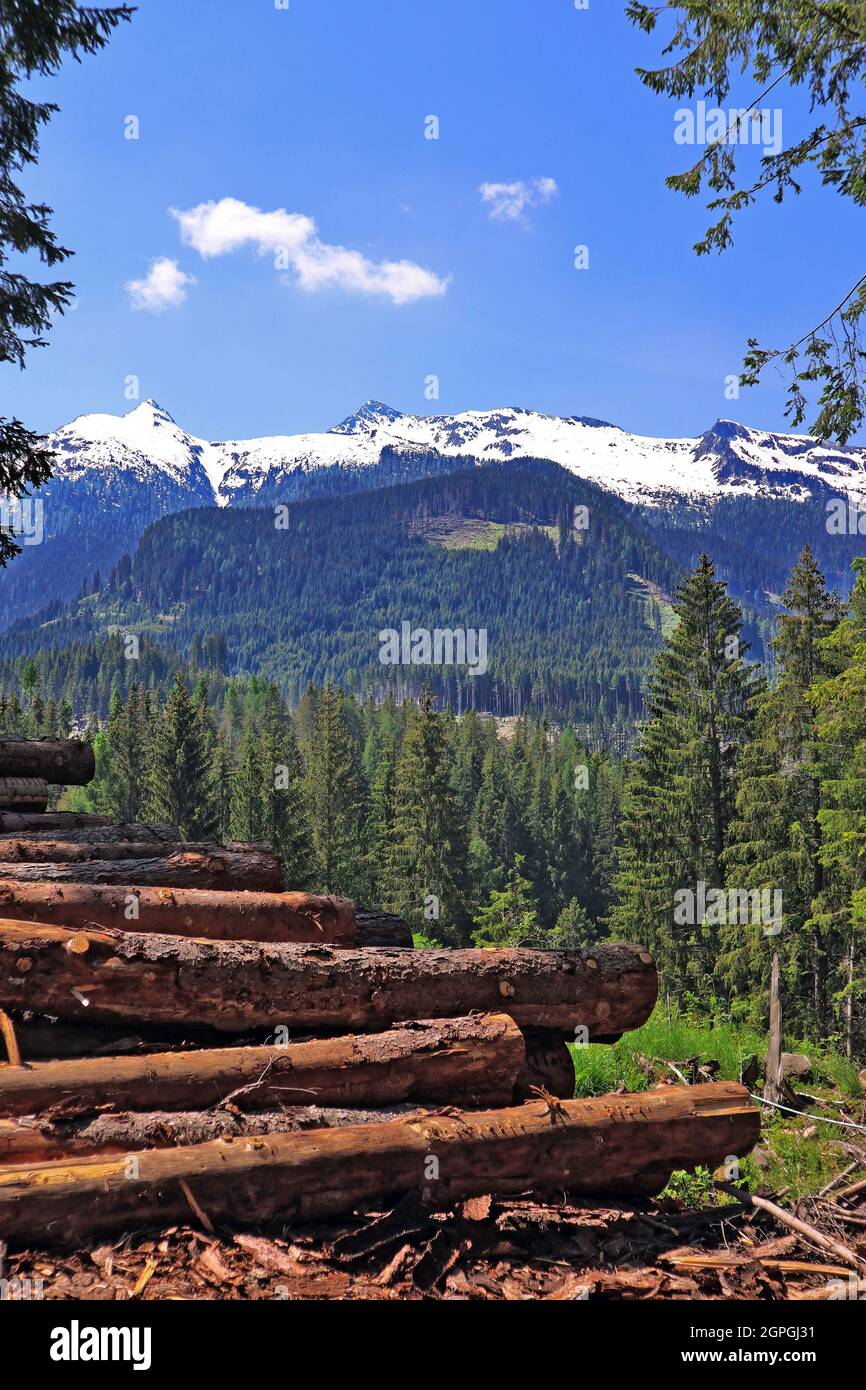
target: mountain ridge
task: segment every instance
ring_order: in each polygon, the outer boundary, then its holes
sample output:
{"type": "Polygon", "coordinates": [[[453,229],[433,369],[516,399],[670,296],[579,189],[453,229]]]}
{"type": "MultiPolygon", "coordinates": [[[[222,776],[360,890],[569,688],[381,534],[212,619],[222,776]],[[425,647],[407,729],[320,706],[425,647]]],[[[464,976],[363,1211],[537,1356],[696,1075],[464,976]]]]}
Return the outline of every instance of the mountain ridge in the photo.
{"type": "Polygon", "coordinates": [[[188,434],[159,403],[149,398],[124,415],[94,414],[80,416],[48,437],[49,446],[57,451],[55,478],[67,482],[88,469],[128,468],[143,477],[146,462],[190,488],[191,505],[254,505],[292,477],[332,468],[357,472],[380,464],[385,449],[488,462],[530,457],[545,458],[631,502],[657,506],[681,498],[694,501],[741,494],[801,500],[823,487],[843,493],[857,502],[866,501],[866,448],[838,449],[805,436],[759,430],[722,417],[698,437],[662,438],[633,434],[612,423],[585,416],[555,416],[515,406],[445,415],[414,416],[372,399],[326,431],[212,441],[188,434]]]}
{"type": "Polygon", "coordinates": [[[636,435],[589,416],[553,416],[515,406],[447,415],[413,416],[373,398],[325,432],[211,441],[186,432],[163,406],[150,398],[121,415],[94,413],[78,416],[46,438],[56,455],[53,478],[34,494],[42,508],[37,544],[25,544],[22,554],[0,575],[0,630],[89,589],[125,555],[132,555],[147,525],[190,508],[268,508],[313,498],[335,498],[471,468],[521,462],[538,472],[545,462],[647,514],[649,525],[679,523],[689,514],[700,513],[700,525],[722,506],[757,502],[775,510],[806,504],[822,526],[821,508],[831,496],[842,495],[859,506],[866,505],[866,448],[837,450],[802,436],[758,431],[733,421],[719,420],[697,438],[661,439],[636,435]]]}

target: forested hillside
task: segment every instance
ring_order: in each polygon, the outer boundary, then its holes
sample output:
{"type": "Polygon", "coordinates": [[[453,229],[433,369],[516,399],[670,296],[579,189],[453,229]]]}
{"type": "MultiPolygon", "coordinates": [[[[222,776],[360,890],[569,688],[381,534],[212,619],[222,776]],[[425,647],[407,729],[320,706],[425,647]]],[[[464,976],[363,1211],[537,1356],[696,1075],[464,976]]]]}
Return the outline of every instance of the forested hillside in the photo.
{"type": "MultiPolygon", "coordinates": [[[[496,721],[467,709],[459,716],[424,688],[418,701],[359,699],[329,682],[308,688],[293,712],[276,685],[260,677],[237,679],[220,674],[218,643],[197,644],[192,668],[168,665],[148,646],[149,688],[130,679],[111,696],[107,721],[89,721],[97,755],[97,779],[71,794],[71,805],[131,820],[147,816],[176,820],[188,837],[228,836],[272,841],[281,851],[292,886],[339,892],[399,911],[426,937],[451,943],[570,945],[611,936],[647,942],[661,968],[665,995],[688,1008],[763,1025],[770,960],[778,952],[785,977],[788,1025],[806,1036],[835,1041],[855,1056],[866,1040],[866,561],[860,561],[849,609],[831,593],[808,546],[790,575],[773,641],[774,679],[752,660],[739,609],[706,556],[676,590],[673,626],[652,665],[646,712],[634,756],[620,761],[586,747],[574,727],[524,715],[501,737],[496,721]]],[[[83,711],[46,688],[41,663],[27,659],[17,665],[18,689],[0,700],[0,727],[25,734],[63,733],[83,711]]]]}
{"type": "Polygon", "coordinates": [[[773,661],[770,642],[785,580],[807,538],[833,589],[848,594],[852,560],[864,545],[861,536],[827,532],[826,498],[798,503],[757,498],[726,499],[709,504],[638,508],[542,459],[479,467],[354,494],[251,509],[197,508],[166,517],[147,528],[136,550],[111,569],[99,566],[75,601],[51,604],[36,618],[11,624],[0,643],[0,692],[15,689],[22,658],[35,657],[43,690],[55,699],[69,698],[77,710],[105,716],[111,691],[135,682],[155,689],[180,661],[228,676],[262,674],[296,704],[307,684],[331,679],[360,695],[417,697],[424,681],[457,711],[469,707],[507,716],[529,711],[594,727],[593,737],[625,748],[643,711],[642,689],[666,622],[670,594],[704,549],[717,557],[717,571],[742,607],[754,657],[773,661]],[[488,648],[487,670],[470,676],[464,666],[382,665],[378,633],[407,622],[415,629],[484,629],[488,648]],[[123,638],[138,639],[137,664],[128,660],[123,638]]]}
{"type": "Polygon", "coordinates": [[[71,606],[55,606],[36,624],[22,621],[4,636],[0,691],[15,677],[10,659],[36,655],[45,692],[102,715],[111,685],[150,681],[151,671],[127,662],[101,640],[113,632],[157,640],[188,659],[205,645],[224,674],[257,674],[275,682],[294,704],[309,682],[330,679],[360,694],[417,696],[425,682],[456,710],[470,707],[506,715],[553,710],[559,717],[631,725],[642,709],[641,685],[659,641],[661,617],[639,581],[670,594],[681,571],[636,526],[629,506],[553,465],[535,462],[471,470],[346,498],[310,501],[275,510],[195,510],[167,518],[147,530],[132,561],[124,559],[97,589],[71,606]],[[382,665],[379,633],[407,622],[420,629],[484,629],[488,653],[487,670],[474,675],[458,665],[382,665]],[[425,534],[431,519],[475,518],[497,522],[501,536],[497,545],[443,544],[425,534]]]}

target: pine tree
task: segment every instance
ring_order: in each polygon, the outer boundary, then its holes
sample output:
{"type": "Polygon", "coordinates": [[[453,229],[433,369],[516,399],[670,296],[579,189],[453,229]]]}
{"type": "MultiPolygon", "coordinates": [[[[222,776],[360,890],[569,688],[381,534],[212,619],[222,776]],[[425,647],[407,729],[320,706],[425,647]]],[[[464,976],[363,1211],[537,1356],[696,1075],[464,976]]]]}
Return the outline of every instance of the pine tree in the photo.
{"type": "Polygon", "coordinates": [[[149,777],[149,805],[151,815],[156,819],[176,823],[186,839],[212,839],[215,829],[215,818],[212,800],[212,763],[208,745],[208,731],[198,709],[194,706],[182,674],[178,672],[156,724],[152,741],[149,777]]]}
{"type": "Polygon", "coordinates": [[[822,862],[821,785],[815,758],[816,713],[813,684],[828,674],[823,643],[839,622],[843,611],[837,598],[827,592],[825,580],[807,544],[793,570],[783,597],[784,608],[772,646],[781,670],[777,685],[760,699],[750,741],[744,750],[738,777],[736,811],[725,856],[728,887],[768,890],[781,893],[782,915],[779,934],[733,924],[724,929],[723,973],[731,990],[742,1001],[758,1004],[756,1022],[763,1024],[763,993],[767,989],[773,953],[779,953],[785,982],[786,1018],[790,1027],[819,1036],[827,1035],[829,1020],[826,943],[817,913],[826,873],[822,862]]]}
{"type": "Polygon", "coordinates": [[[318,883],[324,891],[341,893],[354,898],[364,898],[365,880],[362,865],[363,826],[366,808],[366,789],[361,768],[361,751],[350,727],[345,694],[328,683],[308,703],[309,716],[305,787],[310,827],[310,841],[318,883]]]}
{"type": "MultiPolygon", "coordinates": [[[[119,23],[132,17],[133,8],[125,6],[103,9],[82,7],[68,0],[20,0],[3,4],[0,13],[0,229],[0,268],[13,256],[16,268],[0,272],[0,361],[23,367],[27,349],[43,345],[54,315],[63,312],[71,303],[73,287],[70,282],[39,283],[30,279],[19,266],[29,252],[51,268],[72,254],[59,244],[49,226],[50,207],[28,202],[16,178],[22,170],[37,161],[40,129],[58,109],[54,103],[34,100],[31,80],[55,75],[66,55],[93,54],[104,46],[119,23]]],[[[52,453],[46,449],[44,439],[26,428],[20,420],[0,417],[0,497],[19,499],[51,477],[52,453]]],[[[5,526],[0,526],[0,568],[21,550],[5,526]]]]}
{"type": "Polygon", "coordinates": [[[475,914],[472,939],[476,946],[492,946],[501,947],[539,944],[538,908],[531,883],[522,873],[524,858],[519,853],[508,871],[504,888],[492,891],[488,903],[475,914]]]}
{"type": "Polygon", "coordinates": [[[825,875],[814,918],[822,933],[827,960],[827,977],[837,1029],[843,1035],[846,1054],[852,1058],[866,1046],[866,560],[855,560],[856,583],[851,597],[849,614],[823,642],[821,654],[829,672],[812,686],[816,715],[815,757],[821,782],[821,860],[825,875]]]}
{"type": "Polygon", "coordinates": [[[451,784],[452,748],[445,717],[435,711],[429,686],[425,686],[417,708],[410,713],[395,777],[392,824],[387,869],[391,903],[419,930],[428,929],[438,936],[459,933],[464,925],[465,915],[460,888],[460,871],[465,859],[465,835],[458,801],[451,784]]]}
{"type": "Polygon", "coordinates": [[[743,660],[748,644],[741,640],[742,616],[723,583],[716,580],[710,559],[703,555],[695,572],[680,585],[673,606],[678,622],[655,661],[647,701],[650,717],[641,734],[637,756],[627,787],[622,827],[623,843],[616,885],[618,900],[612,915],[616,934],[648,943],[671,989],[689,988],[704,999],[715,984],[720,928],[708,919],[684,925],[674,922],[675,895],[679,889],[697,893],[700,884],[717,889],[724,885],[724,849],[734,801],[734,774],[739,751],[748,734],[763,679],[743,660]]]}

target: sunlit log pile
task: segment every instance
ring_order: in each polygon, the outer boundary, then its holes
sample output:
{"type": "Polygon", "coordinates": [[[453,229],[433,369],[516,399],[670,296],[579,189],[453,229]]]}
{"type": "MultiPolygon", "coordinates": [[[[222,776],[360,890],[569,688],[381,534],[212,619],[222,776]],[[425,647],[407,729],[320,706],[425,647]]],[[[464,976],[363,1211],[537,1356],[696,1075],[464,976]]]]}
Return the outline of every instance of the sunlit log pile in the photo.
{"type": "Polygon", "coordinates": [[[263,844],[187,844],[175,825],[113,824],[102,816],[47,810],[47,797],[21,791],[25,780],[76,786],[93,776],[92,750],[79,740],[0,741],[0,1242],[74,1246],[102,1237],[194,1220],[213,1231],[328,1219],[407,1200],[438,1209],[484,1196],[511,1197],[538,1191],[647,1196],[664,1188],[674,1170],[716,1165],[749,1152],[759,1135],[759,1115],[743,1086],[725,1082],[575,1100],[571,1044],[609,1043],[646,1022],[656,1002],[657,979],[652,957],[640,947],[614,942],[579,951],[413,949],[410,931],[394,914],[362,910],[345,898],[289,891],[277,856],[263,844]]]}

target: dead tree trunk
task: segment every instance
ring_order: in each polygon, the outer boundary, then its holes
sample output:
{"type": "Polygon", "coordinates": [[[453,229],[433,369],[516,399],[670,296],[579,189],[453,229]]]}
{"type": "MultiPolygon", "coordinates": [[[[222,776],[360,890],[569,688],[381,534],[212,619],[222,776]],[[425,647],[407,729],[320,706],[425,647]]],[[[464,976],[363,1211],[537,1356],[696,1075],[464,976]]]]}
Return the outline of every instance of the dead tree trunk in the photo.
{"type": "Polygon", "coordinates": [[[0,880],[0,918],[27,922],[56,924],[69,929],[103,928],[219,940],[241,940],[278,943],[313,942],[343,946],[355,945],[356,935],[353,905],[349,899],[321,897],[303,893],[271,893],[183,888],[94,885],[75,883],[35,883],[0,880]]]}
{"type": "Polygon", "coordinates": [[[237,1225],[326,1217],[413,1193],[440,1209],[468,1197],[550,1187],[573,1193],[628,1194],[658,1192],[674,1169],[714,1168],[728,1155],[746,1156],[760,1135],[760,1117],[743,1086],[728,1082],[690,1087],[664,1087],[639,1095],[554,1102],[534,1101],[512,1109],[411,1116],[378,1125],[271,1135],[246,1144],[219,1140],[186,1148],[145,1150],[131,1169],[129,1155],[92,1157],[38,1167],[0,1168],[0,1230],[13,1248],[45,1242],[75,1244],[149,1224],[163,1226],[190,1220],[191,1203],[214,1223],[237,1225]]]}
{"type": "Polygon", "coordinates": [[[593,1041],[609,1041],[643,1024],[653,1010],[658,979],[651,955],[640,947],[620,943],[573,951],[546,951],[527,949],[469,950],[338,949],[317,945],[264,945],[242,942],[207,942],[168,936],[85,930],[72,933],[59,927],[0,920],[0,1005],[68,1019],[178,1026],[198,1025],[236,1033],[278,1026],[325,1032],[378,1031],[404,1019],[459,1016],[472,1012],[507,1012],[519,1026],[572,1036],[576,1027],[585,1027],[593,1041]]]}
{"type": "Polygon", "coordinates": [[[0,879],[34,883],[65,883],[131,885],[210,889],[226,888],[278,892],[285,887],[281,865],[277,855],[264,851],[238,853],[220,849],[208,854],[179,852],[161,858],[141,859],[95,860],[76,863],[18,863],[0,862],[0,879]]]}
{"type": "Polygon", "coordinates": [[[780,966],[778,954],[774,954],[771,971],[769,1011],[769,1039],[763,1098],[769,1102],[777,1104],[783,1101],[785,1093],[784,1081],[782,1071],[782,1025],[780,991],[780,966]]]}
{"type": "Polygon", "coordinates": [[[47,806],[49,795],[48,784],[43,779],[27,777],[1,777],[0,782],[0,811],[16,811],[24,813],[44,812],[47,806]]]}
{"type": "Polygon", "coordinates": [[[91,781],[95,772],[95,760],[92,745],[80,739],[59,740],[53,739],[30,740],[11,736],[0,737],[0,777],[44,778],[47,782],[68,785],[83,785],[91,781]]]}
{"type": "Polygon", "coordinates": [[[0,1116],[34,1115],[61,1105],[65,1116],[89,1114],[104,1105],[120,1110],[197,1110],[227,1102],[243,1110],[267,1109],[282,1103],[369,1107],[411,1100],[483,1106],[510,1105],[525,1059],[523,1036],[510,1017],[501,1014],[407,1023],[378,1034],[321,1039],[278,1046],[234,1047],[0,1066],[0,1116]]]}

